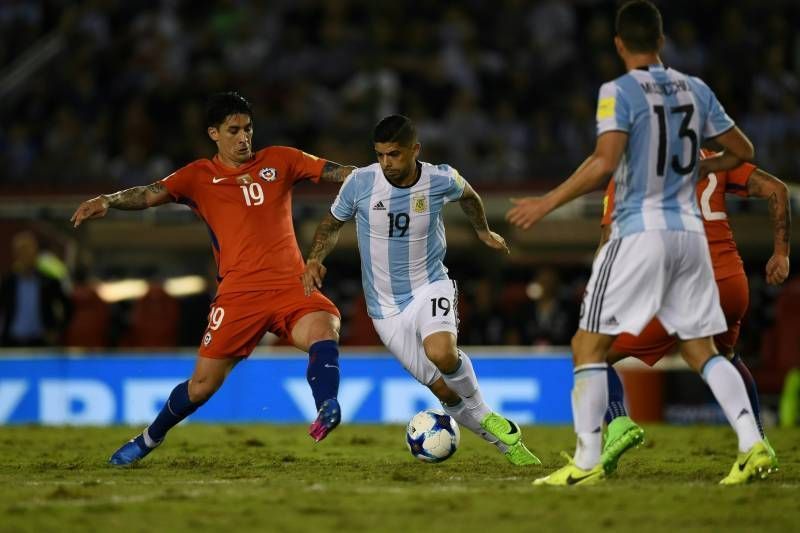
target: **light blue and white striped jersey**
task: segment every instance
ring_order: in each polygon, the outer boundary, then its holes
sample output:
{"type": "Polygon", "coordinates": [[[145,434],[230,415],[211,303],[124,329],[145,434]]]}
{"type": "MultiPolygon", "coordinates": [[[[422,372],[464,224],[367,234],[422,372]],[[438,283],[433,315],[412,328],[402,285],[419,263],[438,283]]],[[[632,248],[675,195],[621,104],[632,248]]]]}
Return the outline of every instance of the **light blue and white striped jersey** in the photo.
{"type": "Polygon", "coordinates": [[[704,140],[721,134],[733,127],[735,123],[726,113],[713,92],[702,80],[659,65],[652,65],[646,68],[633,70],[600,88],[596,119],[598,135],[610,131],[623,131],[629,134],[626,150],[614,174],[616,185],[615,209],[612,218],[612,238],[649,230],[669,230],[703,232],[703,225],[696,200],[697,164],[700,146],[704,140]]]}
{"type": "Polygon", "coordinates": [[[447,165],[434,165],[420,162],[421,169],[418,181],[407,187],[395,187],[385,177],[378,163],[355,170],[344,182],[331,208],[331,214],[341,222],[355,218],[358,244],[361,256],[362,280],[369,316],[376,319],[385,318],[398,314],[412,301],[415,290],[435,281],[447,279],[447,268],[442,264],[446,251],[445,231],[441,212],[445,203],[460,199],[466,183],[456,170],[447,165]]]}

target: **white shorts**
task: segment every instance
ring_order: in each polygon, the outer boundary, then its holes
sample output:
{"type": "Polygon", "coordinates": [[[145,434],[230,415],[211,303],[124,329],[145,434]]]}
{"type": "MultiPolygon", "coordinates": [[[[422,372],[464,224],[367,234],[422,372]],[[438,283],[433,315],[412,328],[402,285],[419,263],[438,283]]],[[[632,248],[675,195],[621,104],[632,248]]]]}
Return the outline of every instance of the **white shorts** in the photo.
{"type": "Polygon", "coordinates": [[[609,241],[600,251],[594,261],[591,275],[581,307],[580,328],[590,332],[615,335],[625,332],[638,335],[653,317],[658,317],[668,333],[683,339],[692,339],[715,335],[728,329],[719,301],[718,289],[714,276],[707,242],[704,233],[653,230],[638,233],[609,241]]]}
{"type": "Polygon", "coordinates": [[[428,387],[441,377],[441,373],[427,357],[423,347],[423,340],[433,333],[445,331],[457,335],[457,289],[454,281],[448,279],[435,282],[417,290],[411,303],[399,314],[383,319],[372,319],[375,329],[386,347],[415,379],[428,387]]]}

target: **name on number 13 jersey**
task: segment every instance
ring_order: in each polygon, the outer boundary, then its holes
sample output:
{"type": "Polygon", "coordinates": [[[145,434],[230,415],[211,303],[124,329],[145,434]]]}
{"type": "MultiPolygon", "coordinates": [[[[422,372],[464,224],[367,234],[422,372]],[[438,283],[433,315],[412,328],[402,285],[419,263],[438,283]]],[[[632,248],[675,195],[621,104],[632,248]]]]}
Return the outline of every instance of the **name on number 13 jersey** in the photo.
{"type": "Polygon", "coordinates": [[[648,230],[665,230],[703,232],[703,225],[695,196],[695,189],[698,177],[698,156],[703,140],[720,135],[734,126],[732,119],[727,115],[711,89],[700,79],[660,65],[632,70],[617,79],[602,85],[599,94],[597,113],[597,135],[612,131],[628,132],[627,146],[615,172],[616,200],[612,226],[612,239],[648,230]]]}
{"type": "Polygon", "coordinates": [[[386,179],[379,164],[375,164],[356,170],[347,178],[331,208],[331,214],[340,221],[356,220],[357,240],[361,257],[362,279],[368,314],[377,320],[399,314],[413,299],[415,290],[432,282],[447,279],[447,268],[442,264],[446,251],[445,231],[441,212],[445,203],[459,200],[466,183],[456,170],[447,165],[434,165],[419,162],[419,179],[413,184],[406,187],[395,186],[386,179]]]}

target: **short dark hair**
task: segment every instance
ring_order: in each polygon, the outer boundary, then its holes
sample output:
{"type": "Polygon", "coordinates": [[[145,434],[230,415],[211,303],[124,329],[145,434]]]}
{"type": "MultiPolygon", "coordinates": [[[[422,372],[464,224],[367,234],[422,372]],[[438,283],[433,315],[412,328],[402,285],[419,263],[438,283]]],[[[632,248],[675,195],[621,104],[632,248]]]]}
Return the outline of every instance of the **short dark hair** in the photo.
{"type": "Polygon", "coordinates": [[[417,134],[416,129],[413,123],[408,117],[398,114],[394,114],[384,118],[375,126],[373,134],[373,143],[396,143],[402,146],[411,146],[417,141],[417,134]]]}
{"type": "Polygon", "coordinates": [[[621,39],[629,51],[636,53],[658,52],[659,47],[659,40],[663,35],[663,24],[661,14],[655,5],[647,0],[634,0],[621,6],[616,15],[615,28],[617,34],[621,39]]]}
{"type": "Polygon", "coordinates": [[[233,91],[213,94],[207,102],[206,111],[206,127],[218,127],[230,116],[236,114],[242,114],[247,115],[252,119],[253,113],[251,105],[249,101],[237,92],[233,91]]]}

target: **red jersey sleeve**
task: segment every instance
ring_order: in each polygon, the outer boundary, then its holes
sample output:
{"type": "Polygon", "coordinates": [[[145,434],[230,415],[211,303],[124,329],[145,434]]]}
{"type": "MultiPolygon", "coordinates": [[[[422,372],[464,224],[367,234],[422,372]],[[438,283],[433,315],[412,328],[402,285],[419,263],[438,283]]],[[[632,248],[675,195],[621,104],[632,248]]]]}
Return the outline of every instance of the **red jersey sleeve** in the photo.
{"type": "Polygon", "coordinates": [[[309,179],[315,183],[319,181],[323,167],[327,161],[298,149],[289,147],[280,147],[288,166],[291,182],[297,182],[305,179],[309,179]]]}
{"type": "Polygon", "coordinates": [[[194,180],[193,163],[174,172],[161,180],[161,183],[167,190],[176,202],[180,202],[184,198],[193,199],[195,191],[194,190],[195,178],[194,180]]]}
{"type": "Polygon", "coordinates": [[[611,224],[612,220],[612,214],[614,210],[615,190],[615,182],[612,176],[610,180],[603,198],[603,211],[601,223],[601,226],[606,226],[611,224]]]}
{"type": "Polygon", "coordinates": [[[725,192],[729,194],[733,194],[744,197],[748,197],[748,191],[747,184],[750,177],[756,168],[756,166],[750,163],[745,163],[727,172],[727,179],[725,192]]]}

